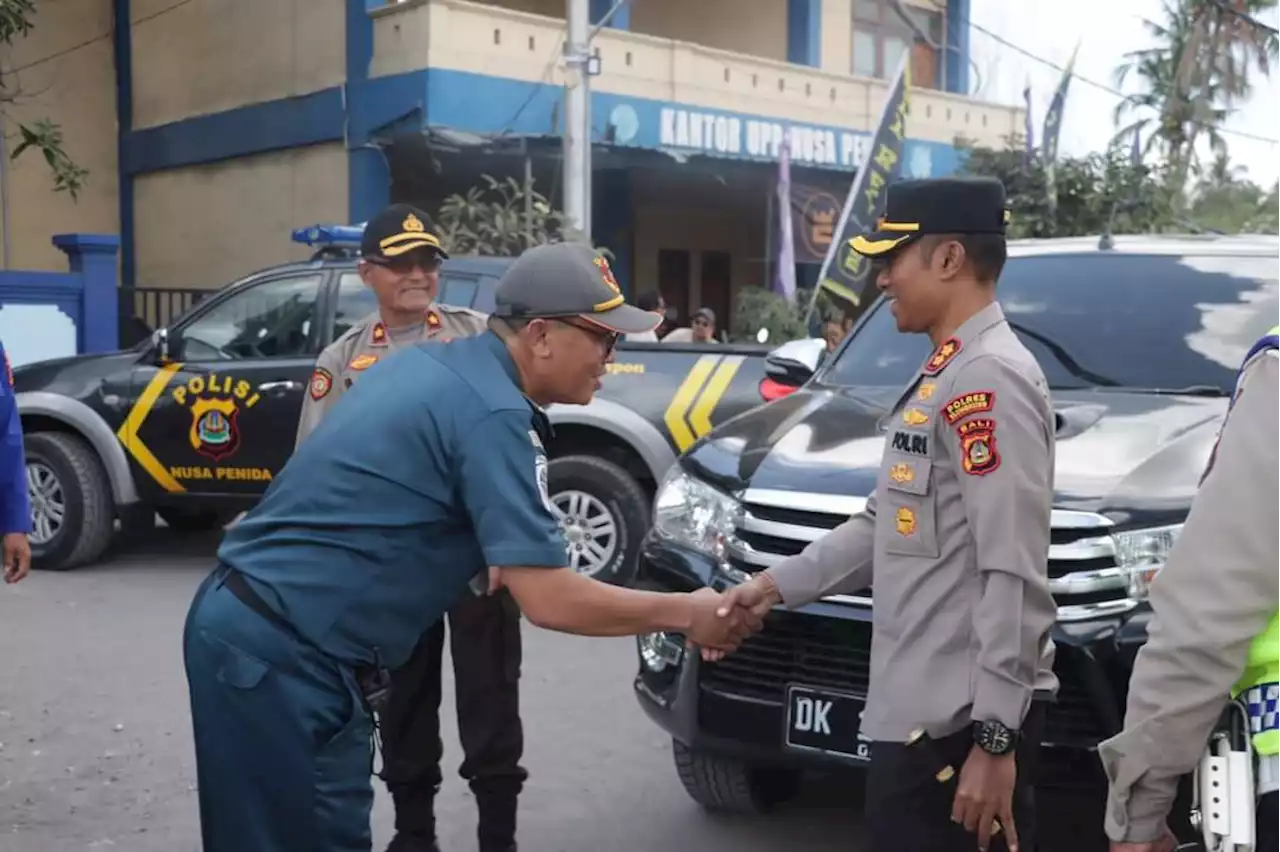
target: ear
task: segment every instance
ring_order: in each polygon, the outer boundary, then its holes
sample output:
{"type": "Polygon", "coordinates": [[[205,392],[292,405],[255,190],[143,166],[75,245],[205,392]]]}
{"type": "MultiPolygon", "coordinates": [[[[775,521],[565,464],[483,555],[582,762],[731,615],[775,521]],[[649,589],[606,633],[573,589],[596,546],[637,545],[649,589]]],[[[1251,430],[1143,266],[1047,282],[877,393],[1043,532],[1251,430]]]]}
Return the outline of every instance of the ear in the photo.
{"type": "Polygon", "coordinates": [[[966,254],[963,244],[955,240],[948,240],[935,248],[934,261],[940,276],[944,280],[949,280],[957,276],[964,266],[966,254]]]}
{"type": "Polygon", "coordinates": [[[361,259],[358,264],[357,271],[362,281],[366,287],[372,288],[373,285],[371,279],[374,269],[374,265],[365,260],[361,259]]]}
{"type": "Polygon", "coordinates": [[[521,330],[520,335],[525,338],[527,344],[534,355],[539,358],[548,358],[551,353],[550,331],[551,323],[544,319],[533,319],[521,330]]]}

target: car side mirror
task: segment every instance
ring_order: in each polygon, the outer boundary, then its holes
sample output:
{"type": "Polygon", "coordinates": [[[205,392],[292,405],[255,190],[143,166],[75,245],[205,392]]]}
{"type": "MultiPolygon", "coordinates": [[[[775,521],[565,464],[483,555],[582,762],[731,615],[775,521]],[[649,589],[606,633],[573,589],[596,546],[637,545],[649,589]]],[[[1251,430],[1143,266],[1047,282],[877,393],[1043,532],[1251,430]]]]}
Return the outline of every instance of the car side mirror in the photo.
{"type": "Polygon", "coordinates": [[[767,375],[782,384],[799,387],[809,380],[817,370],[826,346],[825,341],[818,337],[786,342],[770,352],[765,358],[765,371],[767,375]]]}
{"type": "Polygon", "coordinates": [[[151,340],[153,349],[156,353],[157,360],[161,363],[167,363],[171,360],[169,332],[167,328],[161,327],[153,332],[151,340]]]}

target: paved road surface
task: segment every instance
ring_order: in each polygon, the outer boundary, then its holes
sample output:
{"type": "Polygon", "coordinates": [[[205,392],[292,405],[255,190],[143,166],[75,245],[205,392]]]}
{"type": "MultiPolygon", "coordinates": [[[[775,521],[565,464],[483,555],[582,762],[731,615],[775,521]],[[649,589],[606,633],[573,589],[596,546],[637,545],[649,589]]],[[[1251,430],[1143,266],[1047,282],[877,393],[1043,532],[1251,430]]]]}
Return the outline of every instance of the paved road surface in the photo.
{"type": "MultiPolygon", "coordinates": [[[[214,540],[182,538],[160,529],[151,538],[96,566],[64,574],[38,572],[17,586],[0,589],[0,849],[6,852],[71,852],[75,850],[118,850],[122,852],[194,852],[200,848],[188,704],[180,650],[182,623],[192,592],[211,566],[214,540]]],[[[820,778],[800,802],[766,819],[718,818],[706,815],[689,800],[675,777],[668,740],[644,718],[630,691],[635,662],[632,640],[590,640],[527,628],[523,699],[530,783],[521,805],[521,848],[533,852],[656,852],[676,848],[717,852],[792,849],[853,852],[862,848],[856,815],[861,793],[844,782],[820,778]]],[[[447,780],[437,808],[445,850],[474,850],[474,807],[456,772],[460,758],[453,719],[444,712],[447,780]]],[[[376,781],[375,849],[381,851],[391,834],[391,804],[376,781]]],[[[446,685],[446,708],[453,705],[446,685]]]]}

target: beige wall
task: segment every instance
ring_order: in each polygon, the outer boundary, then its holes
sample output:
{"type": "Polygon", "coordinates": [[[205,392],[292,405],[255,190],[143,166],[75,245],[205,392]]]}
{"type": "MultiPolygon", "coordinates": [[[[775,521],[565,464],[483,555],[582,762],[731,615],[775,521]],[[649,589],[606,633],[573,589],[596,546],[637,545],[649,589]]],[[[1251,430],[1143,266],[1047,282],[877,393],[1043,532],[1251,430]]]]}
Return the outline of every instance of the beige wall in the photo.
{"type": "Polygon", "coordinates": [[[39,3],[30,34],[16,42],[2,61],[7,88],[16,88],[16,102],[5,105],[5,149],[0,155],[0,168],[4,169],[5,205],[11,256],[2,258],[5,268],[66,271],[66,256],[50,243],[53,234],[73,232],[118,233],[116,125],[111,0],[61,0],[39,3]],[[62,126],[65,150],[76,164],[90,171],[86,186],[77,202],[65,193],[54,193],[52,175],[38,150],[28,149],[16,162],[8,159],[18,141],[15,121],[30,123],[45,117],[62,126]]]}
{"type": "Polygon", "coordinates": [[[311,251],[290,241],[291,229],[318,222],[347,221],[347,158],[343,145],[335,143],[247,157],[225,162],[140,175],[135,182],[138,286],[218,288],[243,275],[273,264],[306,258],[311,251]]]}
{"type": "Polygon", "coordinates": [[[645,0],[633,4],[631,15],[631,32],[693,43],[762,58],[785,61],[787,57],[787,25],[785,0],[663,0],[645,0]]]}
{"type": "MultiPolygon", "coordinates": [[[[339,0],[192,0],[176,7],[173,0],[132,0],[133,30],[134,127],[147,127],[258,102],[317,91],[345,81],[345,4],[339,0]]],[[[41,5],[45,7],[63,4],[66,0],[41,5]]]]}
{"type": "MultiPolygon", "coordinates": [[[[603,30],[594,42],[602,58],[602,73],[591,82],[595,91],[761,116],[798,124],[827,125],[837,123],[851,130],[870,130],[880,113],[888,88],[887,82],[856,77],[847,73],[849,48],[846,44],[842,70],[804,67],[769,58],[635,32],[603,30]]],[[[374,25],[375,56],[371,68],[375,76],[433,67],[560,85],[566,82],[559,63],[548,65],[564,32],[564,21],[463,0],[414,0],[376,14],[374,25]]],[[[997,144],[1023,124],[1019,107],[990,104],[942,92],[916,90],[913,94],[910,137],[949,143],[962,134],[980,143],[997,144]]],[[[781,34],[773,50],[785,54],[785,16],[773,25],[781,34]]],[[[743,42],[762,39],[754,24],[744,29],[743,42]]],[[[653,4],[673,3],[673,9],[700,6],[675,0],[652,0],[653,4]]],[[[647,0],[633,8],[633,23],[639,29],[635,16],[650,4],[647,0]]],[[[765,4],[765,0],[731,0],[736,2],[765,4]]],[[[785,10],[781,2],[767,5],[772,9],[785,10]]],[[[850,28],[840,37],[851,41],[850,28]]]]}

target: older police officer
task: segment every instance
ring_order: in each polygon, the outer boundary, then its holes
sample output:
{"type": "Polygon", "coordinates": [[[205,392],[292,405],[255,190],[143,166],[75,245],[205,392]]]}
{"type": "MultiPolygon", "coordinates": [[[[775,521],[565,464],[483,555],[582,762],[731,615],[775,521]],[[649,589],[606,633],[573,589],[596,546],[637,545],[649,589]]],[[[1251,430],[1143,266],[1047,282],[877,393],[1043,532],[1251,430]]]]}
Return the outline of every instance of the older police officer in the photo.
{"type": "MultiPolygon", "coordinates": [[[[319,355],[300,416],[298,441],[304,440],[367,369],[394,352],[427,340],[445,342],[484,333],[486,318],[480,311],[437,303],[441,264],[448,256],[428,214],[408,204],[392,204],[371,219],[363,231],[359,275],[377,299],[378,310],[350,328],[319,355]]],[[[478,837],[481,852],[514,849],[518,795],[528,774],[521,765],[523,734],[519,710],[519,678],[522,652],[519,611],[504,589],[495,594],[467,595],[448,614],[460,739],[465,756],[459,772],[469,783],[479,810],[478,837]]],[[[430,852],[436,848],[434,798],[443,779],[440,766],[443,749],[439,728],[445,624],[443,617],[425,632],[407,663],[392,673],[388,703],[381,719],[383,776],[394,801],[397,832],[387,852],[430,852]]]]}
{"type": "Polygon", "coordinates": [[[875,599],[870,686],[861,732],[873,741],[866,802],[869,848],[911,852],[945,852],[990,847],[995,818],[1001,826],[999,845],[1034,844],[1033,778],[1044,708],[1033,696],[1056,689],[1049,632],[1056,615],[1047,576],[1054,451],[1054,420],[1042,371],[1011,330],[995,298],[995,285],[1006,258],[1004,186],[987,178],[897,182],[889,187],[885,215],[874,234],[852,240],[854,250],[868,257],[900,331],[928,334],[935,347],[884,420],[888,438],[876,487],[865,510],[802,551],[731,591],[728,597],[761,613],[776,603],[795,609],[833,592],[853,593],[873,586],[875,599]],[[962,765],[957,782],[938,770],[962,765]],[[918,728],[931,739],[907,745],[918,728]]]}
{"type": "MultiPolygon", "coordinates": [[[[1139,652],[1130,681],[1124,731],[1098,745],[1098,753],[1110,782],[1105,825],[1114,852],[1172,852],[1177,843],[1166,825],[1180,777],[1194,769],[1225,706],[1233,699],[1249,712],[1248,738],[1256,759],[1254,789],[1230,789],[1230,798],[1253,799],[1256,825],[1231,827],[1236,839],[1254,829],[1254,852],[1277,851],[1277,799],[1280,785],[1280,729],[1277,697],[1280,692],[1280,618],[1277,613],[1279,551],[1275,524],[1280,505],[1277,472],[1280,467],[1280,329],[1273,329],[1245,357],[1230,410],[1181,534],[1152,587],[1150,638],[1139,652]]],[[[1229,841],[1222,848],[1242,848],[1229,841]]]]}
{"type": "Polygon", "coordinates": [[[598,389],[619,334],[651,327],[659,318],[626,304],[606,262],[585,245],[555,244],[529,250],[509,268],[498,289],[490,331],[479,337],[409,348],[372,366],[301,445],[256,507],[225,535],[216,570],[204,581],[190,609],[183,641],[194,727],[203,838],[206,852],[291,852],[371,849],[371,704],[377,707],[388,670],[404,665],[419,637],[479,581],[505,584],[531,622],[547,628],[586,635],[619,636],[671,629],[710,647],[732,649],[760,622],[742,608],[718,616],[722,600],[713,591],[668,595],[618,588],[577,575],[567,568],[567,549],[549,501],[544,443],[550,427],[540,407],[552,403],[587,404],[598,389]]]}

